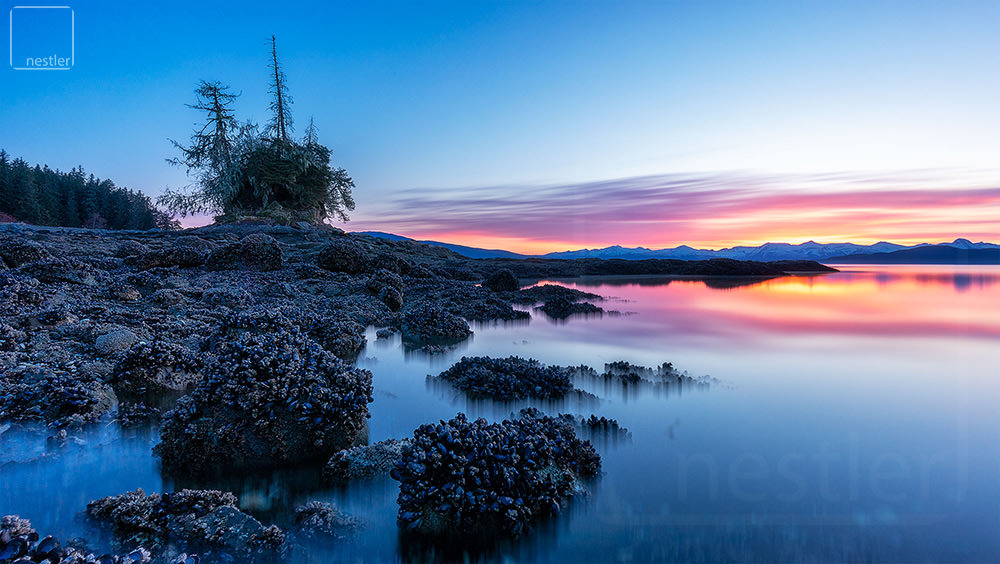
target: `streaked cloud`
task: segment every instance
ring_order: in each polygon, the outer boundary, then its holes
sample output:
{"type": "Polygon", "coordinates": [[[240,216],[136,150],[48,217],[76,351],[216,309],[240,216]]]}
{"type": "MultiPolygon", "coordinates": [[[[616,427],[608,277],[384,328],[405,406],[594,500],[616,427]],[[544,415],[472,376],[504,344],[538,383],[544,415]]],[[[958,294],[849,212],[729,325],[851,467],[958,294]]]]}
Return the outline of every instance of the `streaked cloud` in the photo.
{"type": "Polygon", "coordinates": [[[776,241],[799,242],[809,240],[871,242],[886,240],[901,242],[937,241],[962,236],[974,239],[1000,239],[1000,179],[992,183],[980,177],[939,172],[912,172],[890,175],[832,174],[820,175],[684,174],[645,176],[584,183],[541,186],[510,185],[451,190],[405,190],[361,207],[350,229],[389,231],[417,238],[534,252],[613,245],[660,247],[688,244],[705,248],[776,241]]]}

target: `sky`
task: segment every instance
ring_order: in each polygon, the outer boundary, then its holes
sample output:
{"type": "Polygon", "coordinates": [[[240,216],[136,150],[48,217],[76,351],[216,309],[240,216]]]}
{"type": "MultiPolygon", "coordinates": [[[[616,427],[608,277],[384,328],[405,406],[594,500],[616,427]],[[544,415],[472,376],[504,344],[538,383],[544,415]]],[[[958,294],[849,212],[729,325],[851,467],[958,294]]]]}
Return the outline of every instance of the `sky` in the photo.
{"type": "MultiPolygon", "coordinates": [[[[313,116],[322,140],[356,181],[356,206],[348,230],[376,230],[483,247],[538,252],[613,245],[663,247],[685,244],[706,248],[773,241],[938,242],[959,237],[1000,241],[1000,2],[782,2],[645,2],[240,2],[72,2],[74,60],[67,71],[0,70],[0,146],[16,157],[66,170],[78,165],[99,176],[154,196],[189,183],[184,171],[165,163],[175,153],[169,139],[186,140],[200,116],[187,108],[198,80],[220,80],[242,94],[235,107],[240,118],[267,122],[267,61],[270,35],[276,35],[299,133],[313,116]]],[[[65,33],[28,20],[10,23],[12,58],[32,49],[65,49],[65,33]]]]}

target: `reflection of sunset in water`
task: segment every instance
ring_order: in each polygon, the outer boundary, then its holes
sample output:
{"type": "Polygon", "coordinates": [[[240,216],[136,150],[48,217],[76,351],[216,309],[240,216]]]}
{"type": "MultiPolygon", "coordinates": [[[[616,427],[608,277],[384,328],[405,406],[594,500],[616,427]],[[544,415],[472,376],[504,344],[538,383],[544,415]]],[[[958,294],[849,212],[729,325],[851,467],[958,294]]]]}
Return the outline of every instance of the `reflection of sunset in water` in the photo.
{"type": "MultiPolygon", "coordinates": [[[[816,276],[786,277],[764,280],[731,289],[717,289],[709,286],[726,286],[716,281],[617,278],[597,292],[627,300],[623,303],[609,301],[604,308],[636,311],[620,328],[623,333],[636,337],[652,330],[682,338],[713,337],[754,341],[756,337],[827,335],[901,337],[952,337],[1000,338],[1000,303],[996,291],[1000,286],[1000,267],[872,266],[843,266],[840,273],[816,276]]],[[[609,281],[595,280],[561,280],[561,284],[593,291],[595,286],[609,281]]]]}

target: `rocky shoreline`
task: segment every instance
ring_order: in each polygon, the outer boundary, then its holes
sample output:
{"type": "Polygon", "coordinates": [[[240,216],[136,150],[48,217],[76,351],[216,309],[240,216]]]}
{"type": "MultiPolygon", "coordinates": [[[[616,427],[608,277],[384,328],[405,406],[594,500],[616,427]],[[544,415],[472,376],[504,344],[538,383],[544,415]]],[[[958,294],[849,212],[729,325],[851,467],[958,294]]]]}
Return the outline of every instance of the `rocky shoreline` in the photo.
{"type": "MultiPolygon", "coordinates": [[[[162,438],[155,450],[165,476],[207,475],[286,466],[315,466],[332,483],[392,474],[401,484],[399,524],[407,533],[437,535],[446,530],[477,534],[487,529],[519,536],[538,519],[552,517],[600,471],[600,457],[585,437],[597,432],[627,434],[612,420],[524,411],[499,424],[467,419],[464,414],[414,430],[414,435],[367,446],[368,404],[373,401],[372,373],[352,364],[366,345],[365,328],[376,327],[379,337],[399,333],[406,348],[435,352],[471,337],[476,321],[514,321],[529,318],[526,306],[553,318],[603,313],[600,296],[549,284],[521,289],[527,279],[606,275],[664,275],[690,277],[771,277],[832,270],[810,261],[763,263],[732,261],[644,261],[467,259],[443,248],[345,233],[337,228],[244,223],[170,232],[103,231],[2,224],[0,234],[0,425],[43,426],[57,448],[94,423],[157,424],[162,438]]],[[[92,520],[111,526],[122,553],[97,557],[81,548],[42,542],[24,521],[10,516],[0,542],[0,564],[19,561],[194,562],[214,553],[247,560],[284,554],[297,538],[346,538],[357,522],[318,501],[301,506],[291,526],[265,525],[238,509],[234,494],[204,489],[153,494],[137,491],[94,501],[85,509],[92,520]]],[[[694,382],[665,365],[652,370],[616,362],[601,373],[585,367],[547,367],[529,359],[476,357],[463,360],[437,377],[470,397],[503,402],[520,398],[558,398],[572,390],[575,379],[590,378],[632,386],[674,386],[694,382]]]]}

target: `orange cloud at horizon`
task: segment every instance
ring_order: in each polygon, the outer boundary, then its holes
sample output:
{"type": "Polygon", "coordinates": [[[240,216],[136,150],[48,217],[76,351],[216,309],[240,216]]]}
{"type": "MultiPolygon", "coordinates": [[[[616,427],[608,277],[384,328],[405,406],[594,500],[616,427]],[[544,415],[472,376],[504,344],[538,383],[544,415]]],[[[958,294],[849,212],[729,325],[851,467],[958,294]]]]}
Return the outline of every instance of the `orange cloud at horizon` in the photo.
{"type": "Polygon", "coordinates": [[[715,249],[740,245],[754,246],[768,242],[847,242],[866,244],[887,241],[904,244],[945,242],[962,236],[975,241],[1000,241],[1000,173],[995,182],[969,183],[958,175],[948,178],[912,173],[904,175],[871,177],[859,175],[761,176],[728,174],[649,176],[580,184],[542,187],[498,187],[440,191],[403,190],[394,198],[381,200],[372,210],[361,208],[349,229],[388,231],[416,239],[441,241],[482,248],[497,248],[528,254],[619,245],[630,247],[667,248],[681,245],[715,249]]]}

